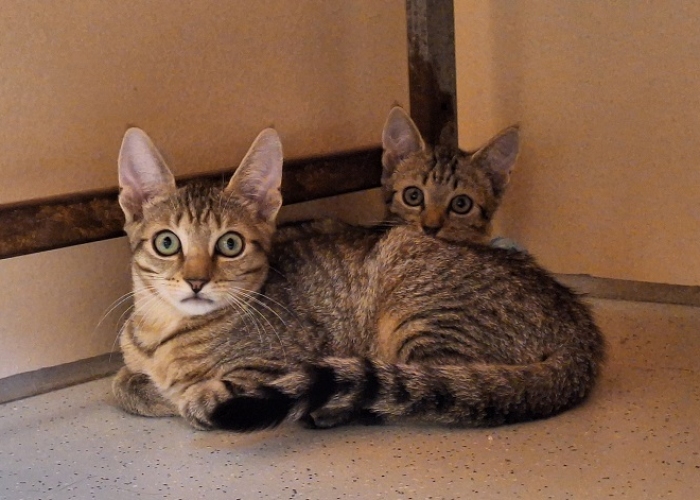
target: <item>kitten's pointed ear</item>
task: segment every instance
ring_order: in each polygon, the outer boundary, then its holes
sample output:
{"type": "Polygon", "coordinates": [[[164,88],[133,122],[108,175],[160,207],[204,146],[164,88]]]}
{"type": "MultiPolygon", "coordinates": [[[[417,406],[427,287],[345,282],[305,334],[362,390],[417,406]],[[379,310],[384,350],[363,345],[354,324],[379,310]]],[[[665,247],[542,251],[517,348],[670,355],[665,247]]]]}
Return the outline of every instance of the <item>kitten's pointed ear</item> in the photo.
{"type": "Polygon", "coordinates": [[[398,163],[412,154],[421,152],[425,150],[425,144],[418,129],[413,121],[405,111],[400,106],[395,106],[391,110],[385,123],[382,136],[383,154],[382,161],[384,168],[385,174],[394,170],[398,163]]]}
{"type": "Polygon", "coordinates": [[[162,157],[150,139],[143,130],[134,127],[127,130],[123,139],[119,155],[118,164],[120,193],[119,201],[128,222],[140,219],[143,214],[143,207],[146,202],[156,197],[172,195],[176,189],[174,177],[166,165],[162,157]]]}
{"type": "Polygon", "coordinates": [[[262,221],[273,222],[282,204],[282,198],[280,190],[282,174],[283,156],[281,141],[276,131],[270,127],[262,131],[256,138],[234,174],[225,190],[226,193],[237,196],[255,209],[262,221]]]}
{"type": "Polygon", "coordinates": [[[510,175],[519,154],[519,125],[513,125],[500,132],[483,147],[473,154],[472,161],[478,161],[487,168],[492,178],[494,192],[498,197],[503,193],[510,179],[510,175]]]}

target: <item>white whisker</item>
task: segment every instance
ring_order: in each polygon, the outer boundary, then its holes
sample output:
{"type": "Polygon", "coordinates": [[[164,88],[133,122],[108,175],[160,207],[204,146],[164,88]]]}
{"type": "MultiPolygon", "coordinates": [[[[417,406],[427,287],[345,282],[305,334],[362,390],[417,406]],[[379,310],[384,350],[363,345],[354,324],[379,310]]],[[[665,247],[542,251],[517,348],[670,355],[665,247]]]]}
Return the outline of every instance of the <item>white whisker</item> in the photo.
{"type": "Polygon", "coordinates": [[[240,312],[245,326],[246,319],[251,322],[251,323],[256,330],[262,346],[264,345],[264,339],[262,334],[265,330],[263,325],[259,321],[249,310],[249,305],[231,292],[227,290],[226,294],[228,299],[226,304],[231,304],[236,306],[240,312]]]}
{"type": "Polygon", "coordinates": [[[113,312],[134,296],[135,292],[132,291],[122,295],[114,301],[108,306],[108,310],[102,316],[95,327],[94,332],[98,329],[111,313],[113,312]]]}
{"type": "MultiPolygon", "coordinates": [[[[289,328],[287,323],[281,315],[271,307],[266,304],[252,294],[256,294],[269,300],[273,300],[265,296],[256,292],[249,291],[242,289],[238,290],[252,302],[258,304],[274,315],[288,331],[289,328]]],[[[265,314],[255,308],[252,309],[259,314],[262,319],[267,322],[270,327],[275,334],[283,351],[283,355],[286,361],[286,354],[282,340],[276,328],[272,324],[265,314]]],[[[282,306],[285,310],[287,309],[282,306]]]]}

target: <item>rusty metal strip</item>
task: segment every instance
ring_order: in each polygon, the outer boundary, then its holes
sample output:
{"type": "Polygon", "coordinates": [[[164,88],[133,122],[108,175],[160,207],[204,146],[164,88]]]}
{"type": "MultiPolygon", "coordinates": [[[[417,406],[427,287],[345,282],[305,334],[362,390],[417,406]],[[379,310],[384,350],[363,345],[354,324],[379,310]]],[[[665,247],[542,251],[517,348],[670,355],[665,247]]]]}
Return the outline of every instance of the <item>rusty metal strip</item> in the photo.
{"type": "MultiPolygon", "coordinates": [[[[122,236],[123,215],[117,201],[117,188],[108,190],[70,195],[49,199],[10,205],[0,206],[0,259],[23,255],[122,236]]],[[[381,173],[381,148],[376,148],[340,154],[285,162],[282,186],[282,191],[285,204],[292,204],[345,193],[378,187],[381,173]]],[[[233,169],[196,176],[182,177],[179,182],[186,183],[194,181],[220,183],[232,174],[233,169]]]]}
{"type": "Polygon", "coordinates": [[[455,42],[454,7],[453,0],[406,0],[409,69],[410,108],[412,117],[426,140],[431,144],[441,143],[452,148],[458,148],[456,95],[455,42]]]}

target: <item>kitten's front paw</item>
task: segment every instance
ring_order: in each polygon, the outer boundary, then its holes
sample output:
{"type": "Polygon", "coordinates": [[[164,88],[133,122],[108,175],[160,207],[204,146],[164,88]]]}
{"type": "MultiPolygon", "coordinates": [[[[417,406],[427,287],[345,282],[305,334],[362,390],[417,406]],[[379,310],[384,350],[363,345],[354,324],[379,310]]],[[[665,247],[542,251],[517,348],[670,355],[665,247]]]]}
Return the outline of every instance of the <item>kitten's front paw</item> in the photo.
{"type": "Polygon", "coordinates": [[[218,406],[212,416],[212,420],[218,428],[241,432],[250,432],[275,427],[282,423],[293,412],[294,404],[293,399],[274,387],[259,386],[247,391],[242,391],[239,387],[240,392],[218,406]]]}
{"type": "Polygon", "coordinates": [[[218,407],[236,395],[235,387],[230,384],[227,384],[220,380],[208,380],[190,386],[183,394],[178,405],[180,414],[192,427],[201,430],[210,430],[216,427],[212,419],[212,415],[218,407]]]}
{"type": "Polygon", "coordinates": [[[179,406],[180,414],[194,427],[201,430],[222,429],[240,432],[249,432],[274,427],[283,422],[290,414],[293,408],[293,400],[282,392],[274,388],[256,384],[252,384],[247,387],[230,381],[210,380],[193,385],[185,391],[179,406]]]}
{"type": "Polygon", "coordinates": [[[143,416],[154,417],[160,417],[173,416],[177,415],[177,411],[173,404],[162,396],[157,389],[148,376],[142,373],[133,373],[126,367],[122,367],[115,377],[112,384],[112,390],[117,402],[122,409],[130,413],[143,416]]]}

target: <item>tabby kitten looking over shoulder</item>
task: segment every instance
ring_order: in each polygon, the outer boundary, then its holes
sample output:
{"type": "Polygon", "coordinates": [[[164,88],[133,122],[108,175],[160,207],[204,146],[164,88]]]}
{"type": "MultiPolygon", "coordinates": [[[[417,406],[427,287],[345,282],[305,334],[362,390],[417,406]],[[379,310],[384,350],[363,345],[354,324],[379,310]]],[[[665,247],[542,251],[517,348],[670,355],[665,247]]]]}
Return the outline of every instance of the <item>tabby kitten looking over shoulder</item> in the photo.
{"type": "Polygon", "coordinates": [[[194,428],[248,431],[277,425],[285,421],[302,421],[317,427],[330,427],[368,416],[378,419],[418,419],[461,426],[494,425],[552,416],[581,402],[593,388],[604,355],[604,341],[588,309],[571,291],[554,280],[527,255],[475,244],[453,245],[428,236],[414,226],[404,225],[382,231],[349,227],[337,234],[301,233],[305,236],[274,244],[275,219],[281,203],[282,148],[274,129],[261,133],[225,188],[193,184],[177,189],[174,178],[148,137],[136,128],[126,132],[119,158],[120,202],[126,217],[125,227],[131,247],[134,308],[119,338],[126,365],[116,376],[112,386],[118,402],[126,411],[146,416],[182,415],[194,428]]]}
{"type": "Polygon", "coordinates": [[[393,107],[384,126],[382,139],[384,151],[382,160],[383,166],[382,187],[389,214],[389,222],[404,222],[418,226],[427,234],[452,243],[474,242],[489,243],[492,219],[502,199],[519,151],[519,130],[517,126],[512,126],[502,131],[476,152],[464,152],[439,145],[432,149],[426,145],[415,124],[401,107],[393,107]]]}

